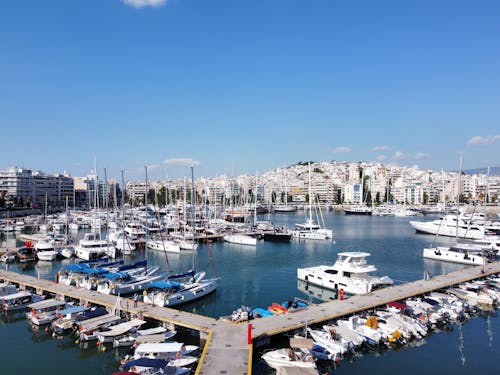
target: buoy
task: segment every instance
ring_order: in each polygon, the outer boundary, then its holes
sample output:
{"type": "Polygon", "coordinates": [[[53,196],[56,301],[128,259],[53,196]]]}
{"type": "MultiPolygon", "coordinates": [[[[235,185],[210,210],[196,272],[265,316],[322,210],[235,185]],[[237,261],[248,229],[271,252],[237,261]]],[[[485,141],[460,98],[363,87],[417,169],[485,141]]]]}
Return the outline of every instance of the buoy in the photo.
{"type": "Polygon", "coordinates": [[[45,332],[48,332],[49,330],[49,328],[47,326],[45,329],[45,332]]]}
{"type": "Polygon", "coordinates": [[[79,344],[79,340],[77,340],[76,339],[75,344],[79,344]]]}

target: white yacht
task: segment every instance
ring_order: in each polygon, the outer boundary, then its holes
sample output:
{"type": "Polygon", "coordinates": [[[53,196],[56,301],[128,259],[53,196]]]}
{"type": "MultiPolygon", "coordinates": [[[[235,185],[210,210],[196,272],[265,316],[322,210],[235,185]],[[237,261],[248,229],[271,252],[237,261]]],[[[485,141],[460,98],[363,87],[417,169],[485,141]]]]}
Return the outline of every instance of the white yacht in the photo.
{"type": "Polygon", "coordinates": [[[44,240],[45,241],[38,241],[35,245],[34,247],[36,251],[36,255],[39,260],[46,261],[54,261],[58,255],[58,251],[56,251],[52,242],[44,240]]]}
{"type": "Polygon", "coordinates": [[[257,244],[257,238],[242,234],[232,234],[230,235],[226,235],[223,237],[224,241],[231,243],[238,244],[256,246],[257,244]]]}
{"type": "Polygon", "coordinates": [[[160,280],[149,284],[148,291],[149,291],[143,298],[143,302],[157,306],[166,307],[170,307],[183,304],[203,297],[211,293],[216,290],[218,282],[218,278],[205,279],[205,272],[200,272],[195,275],[192,280],[184,282],[180,282],[168,280],[160,280]]]}
{"type": "Polygon", "coordinates": [[[107,240],[101,239],[100,233],[96,232],[88,232],[90,233],[85,233],[84,238],[80,240],[78,245],[75,248],[75,255],[79,258],[85,260],[94,260],[100,258],[104,256],[108,256],[115,259],[116,254],[116,250],[114,246],[110,244],[107,240]]]}
{"type": "Polygon", "coordinates": [[[493,251],[485,248],[479,244],[458,244],[451,246],[441,246],[426,248],[423,249],[423,257],[429,259],[438,260],[470,265],[484,265],[492,259],[492,255],[489,253],[493,251]]]}
{"type": "Polygon", "coordinates": [[[441,218],[430,221],[409,221],[410,225],[418,232],[422,233],[453,237],[472,239],[484,239],[491,235],[495,235],[494,226],[489,226],[485,225],[484,221],[474,219],[476,218],[462,215],[459,216],[450,214],[451,215],[446,215],[441,218]]]}
{"type": "Polygon", "coordinates": [[[363,294],[368,293],[377,288],[393,285],[393,281],[389,276],[377,277],[368,274],[377,270],[375,266],[367,264],[366,259],[371,254],[364,252],[340,252],[334,265],[323,265],[305,268],[297,268],[297,279],[326,288],[340,291],[342,289],[344,293],[351,294],[363,294]]]}
{"type": "Polygon", "coordinates": [[[146,241],[146,248],[151,250],[163,252],[176,253],[180,253],[181,249],[180,244],[170,240],[153,239],[146,241]]]}
{"type": "Polygon", "coordinates": [[[290,348],[282,348],[268,351],[262,355],[262,359],[267,363],[267,365],[275,369],[279,374],[283,368],[296,368],[302,374],[318,374],[318,372],[315,360],[312,354],[310,354],[308,350],[302,350],[302,348],[307,349],[311,349],[313,346],[313,341],[309,339],[300,339],[305,344],[297,345],[293,345],[293,340],[299,342],[297,338],[291,338],[290,348]]]}

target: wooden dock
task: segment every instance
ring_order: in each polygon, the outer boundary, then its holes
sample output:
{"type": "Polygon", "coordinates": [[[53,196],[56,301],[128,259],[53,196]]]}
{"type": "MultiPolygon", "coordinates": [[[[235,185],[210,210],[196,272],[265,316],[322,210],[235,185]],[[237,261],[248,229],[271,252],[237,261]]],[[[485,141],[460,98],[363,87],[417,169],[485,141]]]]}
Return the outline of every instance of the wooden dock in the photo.
{"type": "MultiPolygon", "coordinates": [[[[443,275],[439,275],[426,280],[419,280],[378,290],[369,294],[354,296],[342,301],[331,301],[311,306],[304,310],[254,320],[250,321],[253,340],[261,341],[275,335],[300,329],[306,325],[316,324],[383,305],[389,302],[401,300],[487,276],[500,273],[500,261],[483,266],[473,267],[443,275]]],[[[136,308],[131,300],[123,299],[120,304],[121,310],[176,326],[189,328],[200,332],[200,339],[206,342],[195,374],[215,375],[224,374],[252,374],[252,365],[253,345],[248,342],[248,324],[235,324],[169,308],[157,307],[140,303],[136,308]]],[[[22,288],[26,288],[80,301],[105,306],[111,309],[116,306],[118,297],[55,283],[51,280],[39,279],[26,275],[0,270],[0,279],[17,284],[22,288]]]]}

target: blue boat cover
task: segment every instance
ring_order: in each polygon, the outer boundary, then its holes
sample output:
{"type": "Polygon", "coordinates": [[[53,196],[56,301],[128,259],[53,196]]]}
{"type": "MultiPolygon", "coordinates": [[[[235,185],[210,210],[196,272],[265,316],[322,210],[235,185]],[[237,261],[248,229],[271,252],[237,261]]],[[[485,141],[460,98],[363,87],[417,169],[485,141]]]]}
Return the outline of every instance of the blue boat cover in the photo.
{"type": "Polygon", "coordinates": [[[104,277],[111,280],[122,279],[130,278],[131,277],[128,273],[124,272],[109,272],[104,274],[104,277]]]}
{"type": "Polygon", "coordinates": [[[82,313],[83,316],[90,319],[96,317],[106,314],[107,312],[106,308],[102,307],[96,307],[82,313]]]}
{"type": "Polygon", "coordinates": [[[85,311],[89,309],[88,307],[77,305],[69,307],[67,309],[61,310],[60,309],[59,314],[64,315],[77,313],[85,311]]]}
{"type": "Polygon", "coordinates": [[[190,271],[183,273],[176,274],[170,275],[169,274],[168,279],[172,279],[181,278],[191,277],[195,275],[195,271],[194,270],[190,270],[190,271]]]}
{"type": "Polygon", "coordinates": [[[98,268],[87,268],[89,269],[85,269],[81,270],[81,272],[88,275],[92,275],[105,274],[109,272],[109,271],[104,269],[98,268]]]}
{"type": "Polygon", "coordinates": [[[122,260],[118,260],[120,261],[115,261],[107,263],[101,264],[100,267],[108,267],[122,265],[124,264],[124,261],[122,260]]]}
{"type": "Polygon", "coordinates": [[[103,257],[103,258],[87,260],[81,260],[80,259],[79,264],[90,264],[97,263],[108,262],[109,260],[109,258],[107,257],[103,257]]]}
{"type": "Polygon", "coordinates": [[[91,267],[87,264],[76,263],[76,264],[67,265],[63,267],[64,270],[77,272],[81,271],[85,269],[89,269],[91,267]]]}
{"type": "Polygon", "coordinates": [[[127,270],[143,266],[147,266],[147,259],[143,259],[145,260],[140,261],[130,264],[124,265],[119,267],[118,270],[121,271],[127,270]]]}
{"type": "Polygon", "coordinates": [[[173,281],[165,280],[161,280],[159,281],[155,281],[148,284],[148,287],[162,289],[168,289],[177,288],[181,286],[181,284],[177,282],[173,281]]]}
{"type": "Polygon", "coordinates": [[[126,371],[135,366],[147,367],[161,369],[167,366],[168,362],[166,360],[160,359],[156,359],[144,357],[138,359],[129,361],[125,363],[122,367],[122,369],[126,371]]]}

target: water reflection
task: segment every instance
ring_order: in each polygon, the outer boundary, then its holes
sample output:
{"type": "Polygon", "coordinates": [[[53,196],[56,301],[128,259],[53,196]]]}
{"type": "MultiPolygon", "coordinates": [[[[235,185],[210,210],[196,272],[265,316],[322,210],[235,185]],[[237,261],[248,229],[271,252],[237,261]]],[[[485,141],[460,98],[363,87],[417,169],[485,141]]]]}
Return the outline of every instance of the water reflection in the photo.
{"type": "Polygon", "coordinates": [[[306,295],[309,301],[315,303],[320,302],[324,302],[337,300],[337,293],[333,290],[323,288],[306,282],[298,279],[297,284],[297,289],[306,295]],[[319,301],[315,301],[315,299],[319,301]]]}

